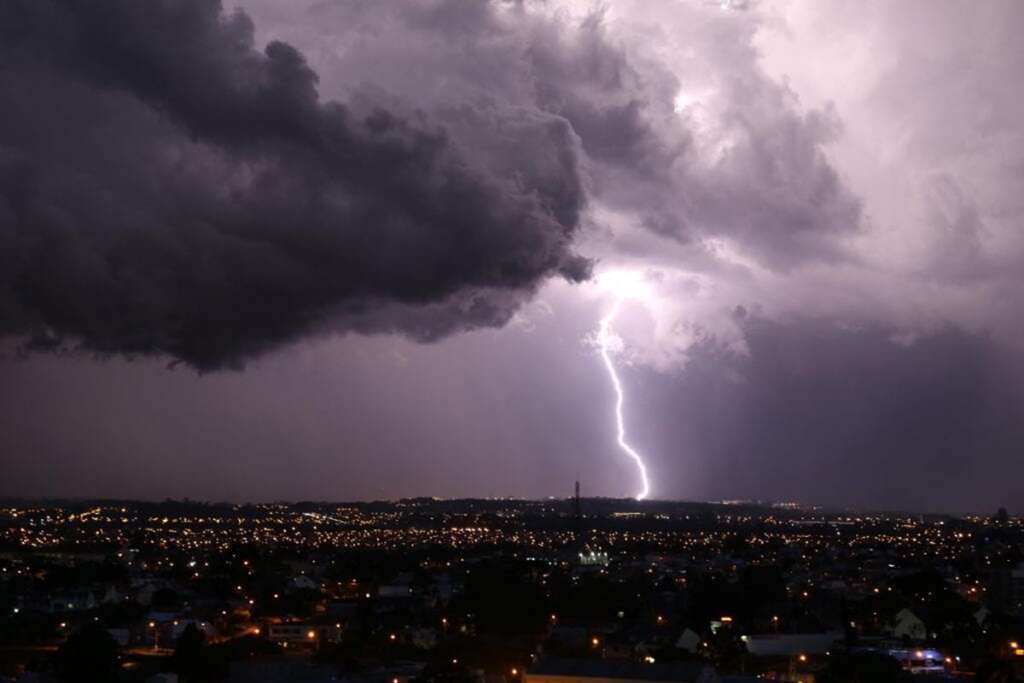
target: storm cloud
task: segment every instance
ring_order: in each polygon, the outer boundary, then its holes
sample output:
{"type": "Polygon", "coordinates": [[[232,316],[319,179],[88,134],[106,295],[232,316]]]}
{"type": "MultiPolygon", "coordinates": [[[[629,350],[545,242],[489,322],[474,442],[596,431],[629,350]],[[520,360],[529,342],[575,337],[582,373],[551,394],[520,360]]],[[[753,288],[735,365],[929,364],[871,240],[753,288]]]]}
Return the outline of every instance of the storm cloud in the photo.
{"type": "Polygon", "coordinates": [[[570,249],[584,203],[577,139],[566,119],[540,111],[472,102],[443,122],[384,94],[361,91],[344,103],[319,98],[316,75],[296,49],[280,41],[255,49],[252,22],[244,13],[225,13],[216,0],[153,3],[52,1],[3,3],[0,94],[5,102],[0,136],[0,331],[31,337],[33,347],[62,346],[65,339],[95,352],[164,353],[205,370],[238,363],[247,356],[323,328],[346,329],[349,316],[361,330],[375,331],[374,308],[390,310],[380,328],[402,331],[407,327],[403,310],[429,304],[438,307],[430,326],[411,320],[412,334],[429,339],[463,327],[500,325],[542,280],[557,273],[575,280],[586,277],[590,265],[570,249]],[[487,149],[462,143],[470,134],[490,140],[487,149]]]}
{"type": "Polygon", "coordinates": [[[245,358],[310,334],[342,331],[395,332],[430,341],[456,331],[505,324],[548,277],[587,278],[594,260],[667,253],[643,242],[669,240],[677,265],[698,273],[730,267],[721,250],[738,250],[770,271],[783,273],[807,263],[853,262],[848,240],[861,232],[860,202],[844,185],[824,153],[842,126],[832,108],[803,109],[793,92],[764,73],[752,41],[757,24],[733,13],[688,12],[689,28],[678,35],[597,7],[571,13],[542,3],[437,0],[393,3],[327,2],[298,7],[299,27],[269,23],[264,34],[248,15],[210,0],[159,3],[153,7],[52,0],[5,4],[2,88],[11,102],[0,137],[5,275],[0,284],[1,331],[27,339],[26,349],[77,347],[105,353],[167,355],[205,370],[243,363],[245,358]],[[293,36],[316,57],[317,69],[278,35],[293,36]]]}
{"type": "Polygon", "coordinates": [[[37,354],[3,364],[0,452],[14,463],[7,490],[174,495],[250,498],[422,495],[565,495],[578,475],[589,494],[629,495],[636,473],[615,448],[609,385],[591,342],[624,274],[639,290],[616,317],[628,433],[649,459],[655,497],[795,499],[825,504],[946,510],[1019,509],[1024,377],[1024,120],[1022,3],[997,1],[978,7],[939,2],[686,2],[643,0],[313,0],[161,1],[14,0],[0,5],[0,332],[27,350],[79,349],[138,361],[94,363],[78,354],[37,354]],[[246,373],[166,372],[168,358],[206,371],[246,364],[246,373]],[[205,466],[217,474],[198,485],[192,473],[205,466]],[[101,478],[84,486],[92,462],[101,478]]]}
{"type": "Polygon", "coordinates": [[[950,326],[907,343],[880,326],[853,328],[838,320],[806,319],[782,324],[750,315],[741,321],[747,354],[730,353],[711,341],[698,343],[685,370],[673,378],[646,370],[630,377],[636,403],[634,429],[653,459],[653,468],[677,490],[689,490],[704,497],[762,499],[791,499],[833,507],[912,510],[983,510],[1014,503],[1024,492],[1018,478],[1007,479],[1007,473],[1016,471],[1020,445],[1024,439],[1024,366],[1018,353],[989,337],[974,335],[950,326]]]}

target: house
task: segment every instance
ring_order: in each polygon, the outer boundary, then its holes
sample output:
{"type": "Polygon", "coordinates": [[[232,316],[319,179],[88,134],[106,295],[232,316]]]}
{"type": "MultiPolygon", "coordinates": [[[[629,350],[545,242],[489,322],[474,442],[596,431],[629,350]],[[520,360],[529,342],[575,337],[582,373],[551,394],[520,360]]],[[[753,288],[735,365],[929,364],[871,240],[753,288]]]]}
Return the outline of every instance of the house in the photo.
{"type": "Polygon", "coordinates": [[[385,584],[380,585],[377,592],[379,597],[384,598],[404,598],[413,595],[412,580],[412,575],[408,573],[403,573],[390,582],[385,584]]]}
{"type": "Polygon", "coordinates": [[[130,643],[131,637],[131,631],[126,628],[107,628],[107,632],[120,647],[125,647],[130,643]]]}
{"type": "Polygon", "coordinates": [[[696,653],[700,645],[701,641],[701,636],[691,629],[687,628],[677,639],[675,644],[676,648],[684,650],[692,653],[696,653]]]}
{"type": "Polygon", "coordinates": [[[437,644],[439,637],[437,630],[433,628],[417,628],[411,630],[409,640],[412,645],[417,648],[426,650],[433,649],[437,644]]]}
{"type": "Polygon", "coordinates": [[[116,604],[125,600],[127,596],[122,595],[115,586],[111,585],[106,590],[100,600],[102,604],[116,604]]]}
{"type": "Polygon", "coordinates": [[[341,629],[339,625],[316,625],[304,622],[290,622],[286,623],[269,623],[265,631],[267,640],[284,645],[301,645],[314,647],[323,642],[336,642],[340,639],[341,629]]]}
{"type": "Polygon", "coordinates": [[[745,644],[749,653],[756,656],[783,656],[790,657],[802,654],[810,655],[815,654],[825,654],[833,648],[836,641],[841,641],[843,637],[842,632],[826,632],[824,633],[767,634],[755,635],[744,635],[740,638],[745,644]]]}
{"type": "Polygon", "coordinates": [[[320,584],[304,574],[292,578],[289,582],[289,588],[292,590],[320,590],[320,584]]]}
{"type": "Polygon", "coordinates": [[[98,604],[92,592],[84,590],[78,590],[56,595],[50,598],[49,611],[54,612],[88,611],[96,608],[98,604]]]}
{"type": "Polygon", "coordinates": [[[906,638],[916,641],[924,640],[927,636],[927,630],[924,622],[908,609],[904,608],[895,615],[890,627],[890,631],[893,637],[901,639],[906,638]]]}
{"type": "Polygon", "coordinates": [[[161,672],[163,673],[158,673],[151,676],[146,679],[145,683],[178,683],[178,678],[177,674],[168,672],[161,672]]]}
{"type": "Polygon", "coordinates": [[[315,645],[317,641],[317,634],[315,629],[312,625],[298,622],[293,623],[273,624],[268,625],[266,632],[267,639],[271,641],[284,645],[315,645]]]}
{"type": "Polygon", "coordinates": [[[331,666],[293,658],[257,658],[252,660],[232,661],[229,666],[228,683],[279,683],[287,681],[289,683],[326,683],[340,680],[337,671],[331,666]]]}

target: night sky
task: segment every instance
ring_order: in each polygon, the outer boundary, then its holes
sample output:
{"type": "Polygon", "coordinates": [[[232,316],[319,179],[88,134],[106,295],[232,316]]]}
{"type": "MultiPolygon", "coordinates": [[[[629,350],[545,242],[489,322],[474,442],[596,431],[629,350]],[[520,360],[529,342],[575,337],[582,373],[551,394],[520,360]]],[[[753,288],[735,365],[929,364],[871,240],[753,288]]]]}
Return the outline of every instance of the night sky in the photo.
{"type": "Polygon", "coordinates": [[[566,496],[578,477],[587,495],[632,496],[638,471],[616,444],[613,390],[599,354],[598,323],[621,296],[611,344],[622,383],[627,436],[648,462],[653,498],[791,500],[839,508],[1024,513],[1024,46],[1021,2],[841,2],[622,0],[245,0],[6,0],[0,11],[0,496],[162,498],[247,501],[376,499],[410,496],[566,496]]]}

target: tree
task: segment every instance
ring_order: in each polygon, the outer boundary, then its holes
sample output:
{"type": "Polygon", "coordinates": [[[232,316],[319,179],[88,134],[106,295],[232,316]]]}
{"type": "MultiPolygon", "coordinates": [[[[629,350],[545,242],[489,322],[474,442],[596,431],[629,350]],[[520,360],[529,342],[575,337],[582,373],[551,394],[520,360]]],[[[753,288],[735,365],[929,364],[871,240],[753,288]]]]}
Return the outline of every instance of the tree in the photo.
{"type": "Polygon", "coordinates": [[[859,653],[855,654],[837,654],[828,658],[828,664],[822,672],[819,680],[823,683],[902,683],[913,680],[911,675],[905,671],[895,659],[886,655],[873,653],[859,653]]]}
{"type": "Polygon", "coordinates": [[[1009,520],[1009,516],[1007,511],[1005,507],[1000,507],[997,512],[994,519],[995,522],[1001,525],[1006,525],[1009,520]]]}
{"type": "Polygon", "coordinates": [[[180,597],[176,591],[168,588],[163,588],[154,592],[151,599],[151,606],[153,610],[171,612],[176,611],[181,605],[180,597]]]}
{"type": "Polygon", "coordinates": [[[101,683],[114,680],[118,662],[118,647],[116,641],[103,627],[96,623],[89,623],[69,637],[67,641],[57,650],[56,669],[58,676],[63,680],[101,683]]]}
{"type": "Polygon", "coordinates": [[[977,683],[1018,683],[1021,679],[1016,676],[1014,668],[1012,664],[1004,660],[992,659],[987,659],[978,666],[976,679],[977,683]]]}
{"type": "Polygon", "coordinates": [[[172,659],[174,670],[184,682],[193,683],[210,679],[214,668],[210,654],[207,649],[205,639],[205,634],[196,627],[194,623],[189,623],[178,639],[172,659]]]}
{"type": "Polygon", "coordinates": [[[512,566],[501,563],[481,564],[466,576],[464,594],[453,605],[453,611],[457,608],[466,613],[475,615],[475,623],[482,632],[511,635],[540,632],[547,622],[547,603],[543,591],[530,579],[521,566],[512,566]]]}

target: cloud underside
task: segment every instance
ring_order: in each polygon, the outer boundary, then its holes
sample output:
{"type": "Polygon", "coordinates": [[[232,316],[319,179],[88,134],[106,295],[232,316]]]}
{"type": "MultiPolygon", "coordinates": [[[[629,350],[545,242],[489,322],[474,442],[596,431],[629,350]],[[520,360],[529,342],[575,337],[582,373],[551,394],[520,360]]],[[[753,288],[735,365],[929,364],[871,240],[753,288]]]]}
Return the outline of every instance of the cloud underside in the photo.
{"type": "Polygon", "coordinates": [[[253,20],[212,0],[153,3],[16,0],[0,8],[3,37],[0,95],[6,103],[0,141],[0,333],[22,338],[30,349],[80,348],[111,354],[163,354],[205,370],[240,365],[246,358],[307,335],[333,331],[394,332],[429,341],[461,330],[505,324],[547,278],[557,275],[576,281],[588,278],[593,264],[573,249],[582,226],[597,223],[588,206],[625,215],[639,230],[689,246],[722,237],[742,243],[765,267],[783,272],[809,259],[845,260],[842,238],[857,231],[860,208],[821,152],[839,126],[830,111],[800,112],[789,90],[764,76],[742,31],[736,71],[724,83],[715,117],[728,144],[709,151],[671,102],[680,82],[670,66],[649,60],[610,36],[600,12],[572,19],[540,7],[495,2],[325,3],[303,13],[332,28],[321,37],[350,47],[321,60],[331,68],[325,83],[296,48],[275,39],[258,49],[253,20]]]}
{"type": "Polygon", "coordinates": [[[4,69],[0,71],[0,97],[5,103],[0,141],[0,331],[29,337],[36,349],[73,343],[105,353],[162,353],[204,369],[233,365],[276,345],[324,329],[390,330],[429,340],[462,328],[502,325],[544,278],[557,274],[576,280],[587,277],[590,265],[570,248],[584,202],[577,138],[565,118],[541,110],[475,101],[446,121],[369,91],[355,94],[346,102],[322,100],[315,75],[297,49],[276,41],[257,51],[249,17],[224,13],[218,2],[199,0],[141,5],[127,0],[101,4],[55,0],[5,3],[0,12],[4,69]],[[492,143],[483,151],[462,142],[474,135],[492,143]]]}

